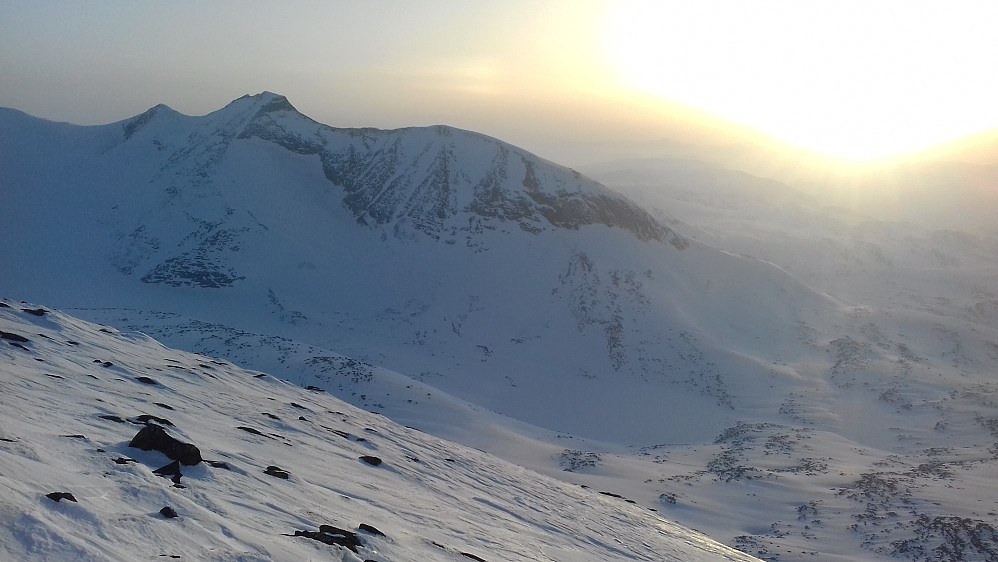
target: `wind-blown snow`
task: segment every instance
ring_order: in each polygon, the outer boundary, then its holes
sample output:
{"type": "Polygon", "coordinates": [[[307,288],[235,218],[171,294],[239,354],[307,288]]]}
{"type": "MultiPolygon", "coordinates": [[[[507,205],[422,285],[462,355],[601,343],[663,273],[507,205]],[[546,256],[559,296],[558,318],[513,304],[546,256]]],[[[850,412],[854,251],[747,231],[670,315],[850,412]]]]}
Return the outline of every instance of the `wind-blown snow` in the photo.
{"type": "Polygon", "coordinates": [[[680,527],[643,508],[548,478],[483,453],[407,428],[344,403],[323,392],[305,390],[268,376],[203,356],[172,350],[141,334],[119,332],[51,311],[39,317],[25,312],[39,307],[5,302],[0,309],[3,366],[0,370],[0,558],[7,560],[138,560],[164,557],[197,560],[461,560],[463,552],[483,560],[750,560],[747,556],[680,527]],[[182,441],[196,444],[204,458],[229,467],[183,466],[180,487],[151,471],[170,462],[164,454],[127,446],[142,425],[133,420],[142,413],[169,420],[168,431],[182,441]],[[293,534],[297,530],[317,531],[322,524],[357,531],[363,544],[355,553],[293,534]],[[286,480],[264,473],[273,464],[291,474],[286,480]],[[77,501],[47,499],[50,492],[69,492],[77,501]],[[169,520],[158,512],[169,505],[179,516],[169,520]],[[374,527],[387,536],[356,530],[361,523],[374,527]],[[359,459],[374,455],[383,461],[376,467],[359,459]]]}
{"type": "Polygon", "coordinates": [[[989,559],[996,550],[993,480],[996,454],[998,333],[997,246],[987,235],[875,220],[848,209],[832,208],[787,185],[699,163],[630,163],[598,175],[606,186],[494,139],[445,127],[397,130],[331,129],[300,115],[279,95],[245,97],[204,118],[183,116],[161,105],[131,120],[97,128],[50,123],[6,109],[1,116],[0,179],[5,198],[0,216],[0,285],[9,297],[50,304],[94,321],[147,333],[170,345],[258,369],[301,386],[317,385],[351,404],[557,478],[621,496],[760,557],[774,560],[989,559]]]}

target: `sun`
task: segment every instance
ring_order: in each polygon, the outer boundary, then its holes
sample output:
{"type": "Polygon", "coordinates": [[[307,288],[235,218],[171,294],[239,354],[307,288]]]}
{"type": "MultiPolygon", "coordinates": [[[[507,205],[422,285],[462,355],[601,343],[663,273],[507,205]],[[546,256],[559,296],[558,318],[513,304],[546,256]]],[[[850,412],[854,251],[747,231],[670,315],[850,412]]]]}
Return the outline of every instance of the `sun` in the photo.
{"type": "Polygon", "coordinates": [[[998,18],[998,2],[965,2],[810,0],[703,1],[621,0],[609,4],[604,21],[604,51],[619,80],[631,87],[702,109],[798,145],[834,156],[862,160],[912,151],[998,126],[998,82],[990,70],[998,67],[998,54],[989,25],[998,18]]]}

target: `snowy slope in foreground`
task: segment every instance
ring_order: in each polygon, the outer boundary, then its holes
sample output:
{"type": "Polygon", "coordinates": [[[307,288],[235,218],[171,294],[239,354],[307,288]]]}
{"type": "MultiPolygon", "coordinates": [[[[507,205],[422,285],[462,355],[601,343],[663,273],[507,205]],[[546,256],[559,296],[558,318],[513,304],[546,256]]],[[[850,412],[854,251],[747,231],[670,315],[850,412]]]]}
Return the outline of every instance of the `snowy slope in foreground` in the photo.
{"type": "Polygon", "coordinates": [[[204,357],[167,348],[141,334],[123,333],[28,305],[5,303],[0,308],[0,357],[0,560],[24,560],[286,560],[748,560],[752,558],[664,520],[645,509],[537,474],[482,453],[403,427],[317,391],[307,391],[277,379],[204,357]],[[170,421],[169,434],[197,446],[206,462],[183,467],[179,486],[152,471],[171,462],[163,453],[128,447],[142,426],[136,417],[145,414],[170,421]],[[355,552],[295,534],[296,530],[316,533],[323,524],[355,532],[360,543],[355,552]],[[46,494],[67,491],[77,500],[52,501],[46,494]],[[264,473],[272,464],[289,473],[287,479],[264,473]],[[166,505],[177,511],[176,519],[159,514],[166,505]],[[383,460],[377,467],[360,460],[363,455],[383,460]]]}

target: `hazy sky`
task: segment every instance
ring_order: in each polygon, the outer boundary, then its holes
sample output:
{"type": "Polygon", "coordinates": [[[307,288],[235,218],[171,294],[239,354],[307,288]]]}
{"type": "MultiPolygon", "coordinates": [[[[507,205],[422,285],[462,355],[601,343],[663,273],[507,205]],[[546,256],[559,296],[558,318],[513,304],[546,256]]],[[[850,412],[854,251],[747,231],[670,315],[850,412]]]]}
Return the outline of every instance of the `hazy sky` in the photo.
{"type": "Polygon", "coordinates": [[[865,156],[918,147],[998,125],[998,42],[991,27],[998,21],[998,2],[891,0],[624,1],[594,0],[247,1],[79,2],[0,0],[0,104],[50,119],[90,125],[122,120],[162,102],[185,114],[203,115],[242,95],[267,90],[286,95],[303,113],[332,126],[396,127],[442,123],[479,131],[534,149],[572,142],[668,139],[695,142],[737,140],[706,117],[715,114],[809,147],[849,156],[865,156]]]}

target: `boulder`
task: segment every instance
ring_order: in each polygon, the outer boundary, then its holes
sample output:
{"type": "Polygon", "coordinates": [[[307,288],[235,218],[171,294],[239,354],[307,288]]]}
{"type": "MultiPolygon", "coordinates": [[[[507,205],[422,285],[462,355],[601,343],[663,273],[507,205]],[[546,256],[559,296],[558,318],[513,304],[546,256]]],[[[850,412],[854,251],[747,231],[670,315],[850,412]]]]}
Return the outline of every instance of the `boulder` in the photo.
{"type": "Polygon", "coordinates": [[[368,464],[376,467],[382,464],[382,460],[379,457],[366,455],[358,458],[362,461],[368,464]]]}
{"type": "Polygon", "coordinates": [[[289,479],[289,473],[277,466],[271,465],[264,471],[264,473],[278,478],[285,479],[289,479]]]}
{"type": "Polygon", "coordinates": [[[363,523],[361,523],[358,528],[359,530],[364,531],[371,534],[384,537],[386,535],[378,529],[370,525],[363,523]]]}
{"type": "Polygon", "coordinates": [[[26,343],[30,341],[29,339],[25,337],[15,333],[6,332],[0,331],[0,338],[9,340],[17,342],[26,343]]]}
{"type": "Polygon", "coordinates": [[[53,492],[45,495],[47,497],[56,502],[58,502],[63,499],[74,502],[77,502],[77,499],[71,493],[67,492],[53,492]]]}
{"type": "Polygon", "coordinates": [[[303,530],[296,530],[293,536],[303,536],[326,544],[343,546],[357,554],[357,548],[363,545],[356,534],[350,531],[329,525],[320,525],[319,532],[303,530]]]}
{"type": "Polygon", "coordinates": [[[165,477],[170,477],[174,484],[180,484],[182,476],[180,466],[180,462],[176,460],[164,466],[154,470],[154,474],[165,477]]]}
{"type": "Polygon", "coordinates": [[[134,437],[128,445],[143,450],[155,450],[161,452],[171,459],[177,461],[181,464],[191,466],[199,464],[202,460],[201,453],[195,445],[182,442],[171,436],[161,427],[152,424],[144,426],[134,437]]]}

